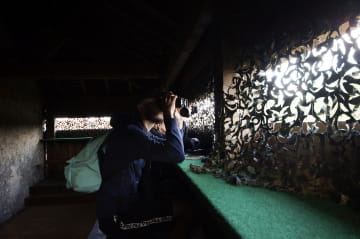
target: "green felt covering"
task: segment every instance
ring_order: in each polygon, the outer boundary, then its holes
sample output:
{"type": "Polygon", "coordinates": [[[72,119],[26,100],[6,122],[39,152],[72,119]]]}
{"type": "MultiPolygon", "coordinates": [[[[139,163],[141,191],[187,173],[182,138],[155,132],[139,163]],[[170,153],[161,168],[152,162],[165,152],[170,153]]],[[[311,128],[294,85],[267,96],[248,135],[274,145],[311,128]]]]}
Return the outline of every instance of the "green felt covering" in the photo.
{"type": "Polygon", "coordinates": [[[51,142],[68,141],[87,141],[93,139],[93,137],[71,137],[69,138],[47,138],[40,140],[43,142],[51,142]]]}
{"type": "Polygon", "coordinates": [[[320,238],[325,239],[360,238],[360,216],[358,212],[354,212],[350,209],[344,206],[340,206],[328,200],[312,197],[304,197],[282,192],[278,192],[256,187],[242,186],[236,186],[228,184],[223,179],[218,179],[209,174],[197,174],[190,171],[189,166],[191,163],[201,165],[200,160],[186,160],[179,165],[181,169],[193,183],[209,201],[212,205],[224,218],[242,238],[249,239],[270,239],[274,238],[295,239],[299,238],[304,239],[309,239],[320,238]]]}

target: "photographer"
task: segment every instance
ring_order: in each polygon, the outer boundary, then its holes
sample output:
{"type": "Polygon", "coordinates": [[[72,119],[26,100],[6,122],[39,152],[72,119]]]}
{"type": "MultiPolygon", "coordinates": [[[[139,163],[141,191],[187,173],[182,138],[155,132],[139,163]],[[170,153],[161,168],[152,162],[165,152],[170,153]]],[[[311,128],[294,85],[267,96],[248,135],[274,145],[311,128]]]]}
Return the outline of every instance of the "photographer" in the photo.
{"type": "MultiPolygon", "coordinates": [[[[175,116],[175,103],[177,96],[172,94],[166,94],[159,102],[159,96],[143,95],[136,102],[135,116],[129,120],[115,128],[102,147],[99,151],[100,167],[102,182],[100,189],[97,195],[97,217],[99,221],[100,228],[107,236],[107,238],[152,238],[148,232],[154,232],[159,225],[171,222],[177,213],[177,207],[174,208],[171,201],[151,200],[142,198],[138,191],[140,182],[142,178],[142,171],[147,161],[157,161],[173,163],[178,163],[184,160],[184,149],[182,136],[178,128],[175,116]],[[149,132],[155,124],[164,121],[166,129],[165,139],[158,138],[149,132]]],[[[154,238],[159,238],[159,236],[154,236],[154,238]]]]}

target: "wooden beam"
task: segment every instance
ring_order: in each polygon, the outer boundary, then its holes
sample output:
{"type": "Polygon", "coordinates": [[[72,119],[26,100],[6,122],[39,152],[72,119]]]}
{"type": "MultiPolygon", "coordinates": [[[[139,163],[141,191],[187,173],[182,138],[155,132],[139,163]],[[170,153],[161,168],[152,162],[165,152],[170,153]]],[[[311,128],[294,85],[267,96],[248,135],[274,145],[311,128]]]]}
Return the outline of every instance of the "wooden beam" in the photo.
{"type": "Polygon", "coordinates": [[[149,3],[142,0],[132,0],[134,1],[129,1],[133,4],[147,14],[148,14],[164,23],[169,26],[172,27],[176,27],[177,25],[172,19],[167,16],[163,14],[157,9],[149,5],[149,3]]]}
{"type": "Polygon", "coordinates": [[[55,132],[54,115],[51,113],[47,113],[46,116],[46,130],[44,134],[45,138],[54,138],[55,136],[55,132]]]}
{"type": "Polygon", "coordinates": [[[128,111],[130,108],[130,100],[129,96],[79,96],[75,97],[63,96],[65,97],[51,98],[46,99],[48,106],[49,110],[56,116],[82,116],[99,115],[103,115],[110,114],[115,111],[128,111]]]}
{"type": "Polygon", "coordinates": [[[110,104],[126,103],[130,100],[129,96],[122,96],[124,95],[118,96],[107,96],[109,95],[101,96],[80,96],[82,95],[76,96],[68,96],[64,95],[64,96],[55,97],[51,96],[47,98],[47,101],[49,105],[57,105],[76,104],[80,104],[78,105],[85,104],[107,104],[112,103],[110,104]]]}
{"type": "Polygon", "coordinates": [[[123,8],[118,8],[110,6],[112,5],[107,5],[107,8],[115,12],[118,16],[123,18],[127,20],[121,23],[124,24],[121,28],[122,29],[127,29],[123,26],[127,26],[127,28],[131,29],[139,36],[141,40],[145,39],[142,37],[146,36],[150,38],[155,39],[162,44],[170,47],[174,46],[173,41],[174,43],[175,36],[173,35],[171,31],[166,34],[163,33],[163,30],[156,29],[145,20],[131,13],[125,12],[123,8]]]}
{"type": "Polygon", "coordinates": [[[188,61],[186,65],[183,69],[181,73],[178,77],[176,87],[180,87],[180,91],[185,91],[189,88],[191,83],[195,78],[199,76],[199,73],[203,71],[205,67],[209,67],[208,66],[213,64],[215,56],[215,37],[214,31],[210,31],[211,34],[207,34],[206,38],[201,40],[201,43],[193,53],[191,57],[188,61]]]}
{"type": "Polygon", "coordinates": [[[108,93],[110,91],[110,87],[109,80],[108,79],[104,79],[105,88],[108,93]]]}
{"type": "MultiPolygon", "coordinates": [[[[123,52],[128,56],[132,56],[142,60],[142,61],[149,62],[159,62],[159,61],[158,57],[154,56],[156,55],[152,53],[149,54],[148,52],[144,51],[144,47],[139,47],[139,45],[135,45],[131,46],[125,39],[123,39],[118,42],[119,50],[123,52]]],[[[131,43],[134,44],[134,42],[131,43]]]]}
{"type": "Polygon", "coordinates": [[[215,135],[216,139],[215,140],[218,148],[217,149],[218,154],[217,157],[221,158],[225,158],[225,142],[224,115],[225,103],[223,90],[224,82],[224,72],[223,49],[223,45],[221,30],[221,25],[218,23],[216,24],[215,43],[214,51],[215,57],[213,58],[214,62],[214,95],[215,105],[214,109],[215,113],[215,135]]]}
{"type": "Polygon", "coordinates": [[[63,39],[53,44],[51,48],[49,50],[46,57],[45,61],[47,62],[51,59],[58,55],[58,54],[61,49],[65,45],[65,41],[67,40],[63,39]]]}
{"type": "Polygon", "coordinates": [[[131,81],[128,81],[128,91],[130,96],[134,95],[133,94],[133,85],[131,81]]]}
{"type": "Polygon", "coordinates": [[[87,89],[86,84],[84,79],[81,79],[80,81],[81,87],[83,91],[84,95],[85,94],[87,93],[87,89]]]}
{"type": "Polygon", "coordinates": [[[164,82],[162,87],[164,90],[168,90],[176,80],[183,67],[200,40],[207,28],[211,21],[212,15],[212,11],[211,13],[210,6],[205,2],[199,14],[191,25],[186,27],[188,33],[183,42],[179,44],[171,58],[167,72],[165,74],[164,82]]]}
{"type": "Polygon", "coordinates": [[[3,67],[7,70],[0,73],[0,78],[43,79],[69,80],[80,79],[122,79],[128,80],[131,79],[144,79],[155,80],[160,79],[158,67],[150,64],[136,64],[132,65],[126,64],[80,64],[75,63],[71,64],[38,64],[36,65],[32,64],[11,66],[3,67]]]}

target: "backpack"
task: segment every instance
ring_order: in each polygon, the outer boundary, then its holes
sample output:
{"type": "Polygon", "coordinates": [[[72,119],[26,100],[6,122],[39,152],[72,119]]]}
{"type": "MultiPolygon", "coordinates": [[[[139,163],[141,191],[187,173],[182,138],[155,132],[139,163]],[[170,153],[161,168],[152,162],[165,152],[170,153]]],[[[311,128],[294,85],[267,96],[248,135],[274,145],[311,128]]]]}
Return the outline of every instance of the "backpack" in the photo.
{"type": "Polygon", "coordinates": [[[65,167],[64,172],[66,180],[66,188],[73,189],[74,191],[86,193],[92,193],[98,191],[100,187],[102,181],[100,172],[99,163],[98,152],[101,147],[109,134],[109,133],[91,140],[78,154],[66,162],[67,164],[65,167]]]}

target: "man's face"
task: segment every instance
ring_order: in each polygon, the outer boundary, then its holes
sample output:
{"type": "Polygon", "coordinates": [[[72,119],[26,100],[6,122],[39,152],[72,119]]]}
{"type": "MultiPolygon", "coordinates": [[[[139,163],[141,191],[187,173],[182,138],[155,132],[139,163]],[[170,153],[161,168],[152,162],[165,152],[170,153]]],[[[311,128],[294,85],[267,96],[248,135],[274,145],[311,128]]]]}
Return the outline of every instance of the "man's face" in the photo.
{"type": "Polygon", "coordinates": [[[152,99],[145,99],[141,104],[140,103],[138,108],[139,110],[141,115],[147,120],[153,123],[160,123],[164,121],[162,109],[159,108],[158,104],[156,99],[150,98],[152,99]]]}
{"type": "Polygon", "coordinates": [[[164,122],[157,124],[157,128],[160,133],[165,134],[166,134],[166,127],[164,122]]]}

